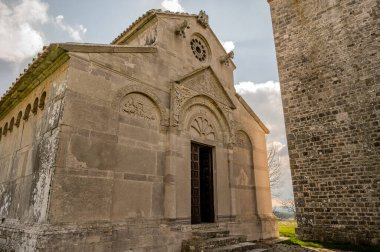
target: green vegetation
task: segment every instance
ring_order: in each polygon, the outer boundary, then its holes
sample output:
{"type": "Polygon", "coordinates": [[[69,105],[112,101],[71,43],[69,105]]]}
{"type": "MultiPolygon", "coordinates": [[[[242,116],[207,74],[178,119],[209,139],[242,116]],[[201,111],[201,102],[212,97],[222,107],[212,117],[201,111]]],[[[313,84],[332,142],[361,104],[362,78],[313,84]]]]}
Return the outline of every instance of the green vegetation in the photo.
{"type": "Polygon", "coordinates": [[[323,245],[318,243],[312,242],[308,242],[302,241],[296,238],[295,234],[296,222],[294,221],[282,221],[278,222],[280,236],[289,238],[289,240],[283,242],[283,243],[293,245],[307,246],[312,247],[323,248],[323,245]]]}
{"type": "Polygon", "coordinates": [[[323,243],[312,242],[304,241],[299,240],[295,235],[296,222],[294,221],[279,221],[278,224],[279,229],[279,233],[281,237],[287,237],[290,239],[282,242],[282,243],[290,245],[297,245],[305,247],[323,248],[332,249],[346,250],[351,251],[357,251],[376,252],[380,252],[380,248],[378,248],[363,246],[348,244],[323,243]]]}

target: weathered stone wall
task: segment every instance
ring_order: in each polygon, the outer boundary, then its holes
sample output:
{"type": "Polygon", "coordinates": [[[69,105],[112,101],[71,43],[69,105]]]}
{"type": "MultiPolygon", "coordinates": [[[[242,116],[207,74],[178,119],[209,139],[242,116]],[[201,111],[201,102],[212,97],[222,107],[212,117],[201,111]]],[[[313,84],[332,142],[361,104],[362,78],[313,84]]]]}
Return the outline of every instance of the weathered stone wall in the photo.
{"type": "Polygon", "coordinates": [[[363,0],[359,1],[343,0],[269,0],[271,8],[287,134],[298,222],[297,234],[301,239],[325,241],[379,244],[380,230],[379,206],[380,202],[380,137],[379,132],[380,40],[380,3],[376,0],[363,0]]]}
{"type": "Polygon", "coordinates": [[[32,249],[35,244],[36,237],[33,233],[38,225],[47,221],[47,212],[49,200],[50,185],[55,166],[56,151],[58,147],[59,123],[63,107],[62,100],[67,77],[67,65],[63,65],[46,79],[22,101],[1,120],[0,161],[0,248],[5,247],[12,248],[25,246],[32,249]],[[26,232],[20,230],[13,233],[14,227],[20,227],[26,232]]]}

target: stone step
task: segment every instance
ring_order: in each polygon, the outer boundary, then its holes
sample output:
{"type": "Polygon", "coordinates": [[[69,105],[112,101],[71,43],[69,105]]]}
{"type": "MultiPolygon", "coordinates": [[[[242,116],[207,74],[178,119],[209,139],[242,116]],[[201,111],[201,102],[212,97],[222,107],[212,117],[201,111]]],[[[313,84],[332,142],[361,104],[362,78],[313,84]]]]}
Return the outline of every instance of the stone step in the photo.
{"type": "Polygon", "coordinates": [[[207,239],[223,237],[227,237],[228,236],[230,232],[227,230],[201,230],[203,231],[198,230],[192,232],[193,236],[196,240],[198,238],[207,239]]]}
{"type": "Polygon", "coordinates": [[[248,250],[245,252],[266,252],[269,250],[267,249],[262,249],[261,248],[257,249],[248,250]]]}
{"type": "Polygon", "coordinates": [[[215,248],[224,246],[237,244],[239,243],[246,242],[246,236],[238,235],[230,235],[232,236],[224,237],[220,237],[216,238],[208,239],[204,242],[204,246],[202,246],[206,249],[211,248],[215,248]]]}
{"type": "Polygon", "coordinates": [[[220,228],[218,223],[204,223],[200,224],[191,225],[191,229],[195,231],[200,230],[198,231],[207,230],[214,229],[218,229],[220,228]]]}
{"type": "Polygon", "coordinates": [[[246,237],[245,236],[237,235],[233,235],[235,236],[222,237],[212,238],[204,240],[202,239],[195,239],[191,240],[186,243],[184,243],[184,249],[190,251],[201,251],[219,247],[241,243],[246,241],[246,237]]]}
{"type": "Polygon", "coordinates": [[[263,249],[259,249],[256,251],[255,249],[257,245],[255,243],[249,242],[242,242],[244,243],[240,243],[226,246],[210,249],[206,249],[203,251],[208,252],[241,252],[246,251],[263,252],[268,250],[263,249]]]}

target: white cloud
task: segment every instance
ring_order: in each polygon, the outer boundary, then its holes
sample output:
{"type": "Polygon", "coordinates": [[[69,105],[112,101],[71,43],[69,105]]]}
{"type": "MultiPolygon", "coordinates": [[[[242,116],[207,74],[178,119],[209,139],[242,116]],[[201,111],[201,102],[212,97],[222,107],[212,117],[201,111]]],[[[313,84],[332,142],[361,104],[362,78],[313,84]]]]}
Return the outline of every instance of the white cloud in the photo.
{"type": "Polygon", "coordinates": [[[69,36],[75,41],[83,41],[83,38],[87,30],[83,25],[76,25],[75,27],[65,24],[63,20],[64,20],[64,16],[60,15],[58,15],[55,19],[55,23],[57,24],[59,28],[68,33],[69,36]]]}
{"type": "Polygon", "coordinates": [[[222,44],[227,53],[228,53],[234,50],[235,46],[234,42],[232,41],[224,41],[226,42],[222,42],[222,44]]]}
{"type": "Polygon", "coordinates": [[[165,1],[161,2],[161,6],[166,10],[168,10],[174,12],[184,12],[184,10],[182,6],[180,5],[179,0],[163,0],[165,1]]]}
{"type": "Polygon", "coordinates": [[[38,52],[42,50],[43,45],[47,43],[41,26],[45,25],[55,23],[59,28],[68,33],[71,38],[76,41],[82,41],[87,29],[80,25],[73,26],[67,25],[63,22],[64,17],[60,15],[55,18],[49,17],[48,11],[49,5],[41,0],[22,0],[14,4],[7,4],[1,0],[0,1],[0,60],[19,64],[25,60],[33,56],[38,52]]]}
{"type": "Polygon", "coordinates": [[[284,119],[283,114],[282,103],[280,91],[280,86],[279,82],[269,81],[265,83],[258,83],[258,84],[248,81],[246,82],[242,82],[235,86],[237,92],[244,97],[261,119],[271,132],[268,138],[272,141],[276,141],[285,143],[286,140],[285,135],[284,119]]]}
{"type": "Polygon", "coordinates": [[[7,5],[0,0],[0,59],[10,62],[14,62],[18,63],[29,57],[35,55],[38,51],[42,49],[44,42],[44,35],[36,29],[36,26],[46,23],[48,19],[47,9],[48,11],[48,5],[38,0],[24,0],[20,3],[15,5],[7,5]]]}
{"type": "Polygon", "coordinates": [[[245,82],[241,82],[235,86],[236,91],[243,97],[263,122],[269,129],[270,133],[267,138],[267,145],[275,145],[278,149],[278,153],[282,171],[281,186],[279,192],[280,198],[288,198],[293,196],[292,190],[290,170],[289,160],[287,146],[286,135],[283,111],[280,89],[280,82],[270,81],[264,83],[256,83],[249,81],[245,82]]]}
{"type": "Polygon", "coordinates": [[[237,85],[235,87],[238,93],[242,95],[243,95],[247,93],[255,93],[264,92],[269,94],[272,96],[276,96],[280,98],[280,87],[279,82],[269,81],[265,83],[256,83],[249,81],[245,82],[241,82],[237,85]]]}

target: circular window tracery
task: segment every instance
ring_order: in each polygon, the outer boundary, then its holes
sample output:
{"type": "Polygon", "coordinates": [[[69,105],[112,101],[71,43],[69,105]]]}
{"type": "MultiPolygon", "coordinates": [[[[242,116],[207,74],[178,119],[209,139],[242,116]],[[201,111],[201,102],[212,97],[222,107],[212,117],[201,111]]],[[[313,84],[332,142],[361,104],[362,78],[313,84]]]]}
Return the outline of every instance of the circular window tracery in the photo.
{"type": "Polygon", "coordinates": [[[202,41],[198,38],[192,38],[190,43],[192,51],[194,55],[199,61],[203,62],[206,60],[207,56],[207,51],[206,47],[202,41]]]}

